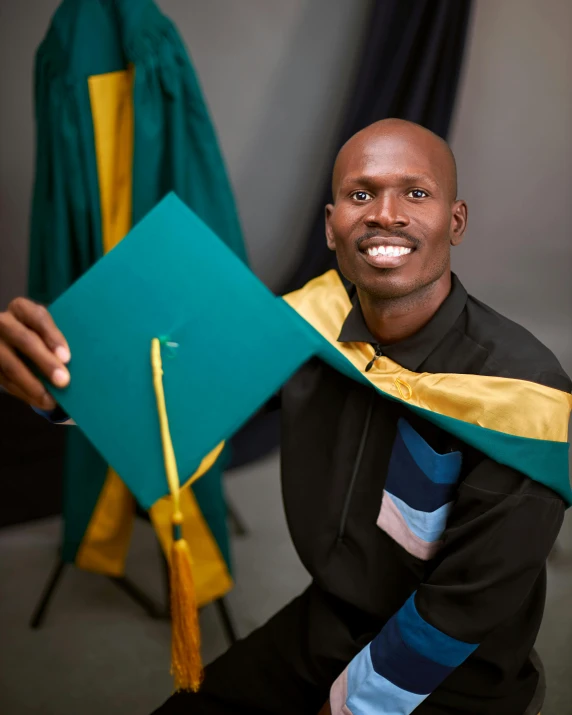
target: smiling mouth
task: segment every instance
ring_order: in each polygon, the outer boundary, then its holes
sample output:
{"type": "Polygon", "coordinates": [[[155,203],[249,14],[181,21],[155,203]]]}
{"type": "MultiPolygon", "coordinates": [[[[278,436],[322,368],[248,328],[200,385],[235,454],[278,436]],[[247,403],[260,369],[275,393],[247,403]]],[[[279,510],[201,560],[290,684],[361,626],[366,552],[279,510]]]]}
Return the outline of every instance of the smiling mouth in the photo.
{"type": "Polygon", "coordinates": [[[401,245],[392,244],[386,241],[383,245],[377,244],[370,245],[360,249],[360,253],[367,263],[377,268],[395,268],[400,266],[407,262],[410,255],[415,251],[414,247],[401,245]]]}
{"type": "Polygon", "coordinates": [[[374,246],[366,249],[365,253],[369,256],[398,256],[407,255],[411,253],[413,249],[408,247],[400,246],[393,246],[374,246]]]}

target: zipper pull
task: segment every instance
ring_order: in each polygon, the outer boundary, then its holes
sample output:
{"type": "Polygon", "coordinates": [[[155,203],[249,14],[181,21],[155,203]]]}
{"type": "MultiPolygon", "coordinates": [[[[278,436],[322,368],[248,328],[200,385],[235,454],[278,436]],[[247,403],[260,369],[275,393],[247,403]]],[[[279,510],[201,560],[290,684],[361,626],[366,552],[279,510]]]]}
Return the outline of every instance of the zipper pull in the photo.
{"type": "Polygon", "coordinates": [[[365,372],[367,372],[371,370],[375,363],[378,358],[383,356],[383,352],[380,345],[378,344],[376,345],[375,346],[375,352],[374,356],[370,362],[369,362],[365,368],[365,372]]]}

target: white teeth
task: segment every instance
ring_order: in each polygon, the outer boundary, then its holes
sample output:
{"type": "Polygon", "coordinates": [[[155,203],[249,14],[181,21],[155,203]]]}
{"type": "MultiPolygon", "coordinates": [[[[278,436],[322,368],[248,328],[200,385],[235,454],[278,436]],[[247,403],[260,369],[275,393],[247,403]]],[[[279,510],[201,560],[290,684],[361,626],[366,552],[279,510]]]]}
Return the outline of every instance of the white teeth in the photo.
{"type": "Polygon", "coordinates": [[[368,255],[372,256],[376,256],[378,255],[395,257],[411,253],[412,249],[407,247],[399,246],[381,246],[377,247],[372,247],[367,250],[368,255]]]}

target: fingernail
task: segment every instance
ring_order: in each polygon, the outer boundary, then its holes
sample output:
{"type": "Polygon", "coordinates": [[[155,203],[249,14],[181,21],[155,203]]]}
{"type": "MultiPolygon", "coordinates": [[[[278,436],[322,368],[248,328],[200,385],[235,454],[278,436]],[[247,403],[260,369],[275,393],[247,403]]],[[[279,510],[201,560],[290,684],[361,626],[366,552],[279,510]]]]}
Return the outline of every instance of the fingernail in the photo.
{"type": "Polygon", "coordinates": [[[63,387],[67,385],[69,381],[69,373],[65,370],[59,368],[54,371],[52,377],[52,381],[55,385],[59,387],[63,387]]]}
{"type": "Polygon", "coordinates": [[[65,364],[69,362],[71,358],[70,352],[68,348],[63,346],[58,346],[55,351],[56,356],[65,364]]]}

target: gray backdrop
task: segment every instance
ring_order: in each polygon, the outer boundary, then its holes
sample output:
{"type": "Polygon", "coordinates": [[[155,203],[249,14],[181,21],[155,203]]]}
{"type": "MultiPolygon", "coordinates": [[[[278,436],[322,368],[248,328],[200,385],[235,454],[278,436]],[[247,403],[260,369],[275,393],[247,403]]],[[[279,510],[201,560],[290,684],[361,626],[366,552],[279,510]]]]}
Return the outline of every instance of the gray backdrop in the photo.
{"type": "Polygon", "coordinates": [[[465,242],[454,252],[454,266],[470,291],[496,309],[526,326],[555,352],[568,372],[572,372],[572,256],[570,188],[572,184],[572,3],[568,0],[476,0],[472,42],[456,114],[452,143],[458,161],[461,193],[469,202],[469,229],[465,242]]]}

